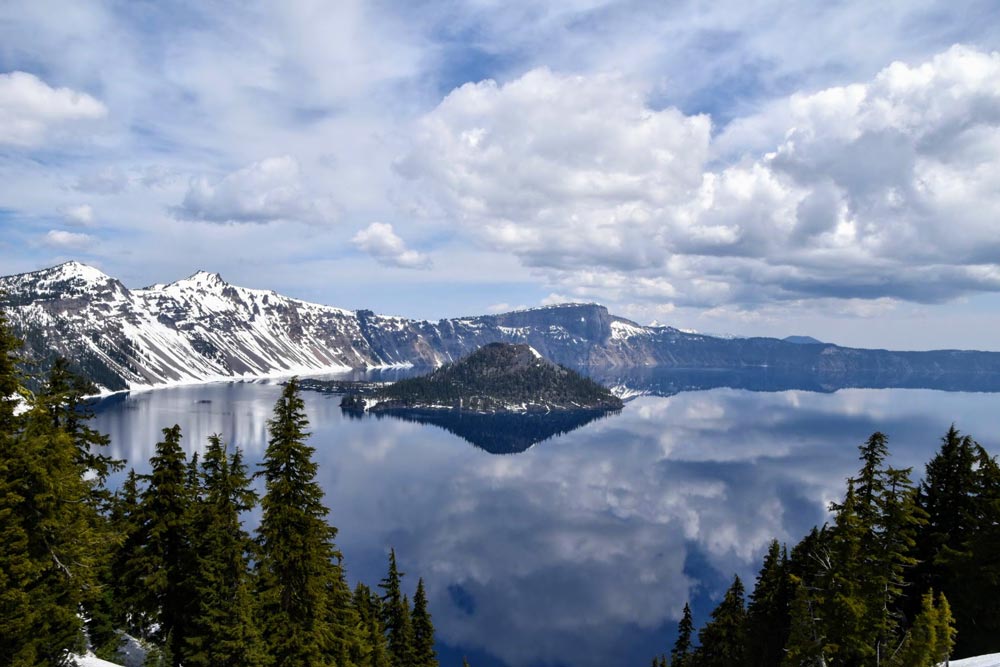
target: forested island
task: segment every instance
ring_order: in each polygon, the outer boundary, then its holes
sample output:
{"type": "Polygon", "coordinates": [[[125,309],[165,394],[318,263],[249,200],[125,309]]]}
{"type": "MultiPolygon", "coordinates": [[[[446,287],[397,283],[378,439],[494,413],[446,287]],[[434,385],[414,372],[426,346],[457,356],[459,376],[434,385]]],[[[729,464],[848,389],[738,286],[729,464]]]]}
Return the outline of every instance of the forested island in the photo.
{"type": "Polygon", "coordinates": [[[545,359],[530,346],[523,344],[492,343],[484,346],[457,362],[445,365],[423,376],[405,379],[363,394],[353,393],[344,397],[340,405],[345,409],[374,412],[447,411],[482,414],[515,413],[544,413],[574,411],[614,411],[623,408],[623,402],[606,388],[574,371],[545,359]]]}

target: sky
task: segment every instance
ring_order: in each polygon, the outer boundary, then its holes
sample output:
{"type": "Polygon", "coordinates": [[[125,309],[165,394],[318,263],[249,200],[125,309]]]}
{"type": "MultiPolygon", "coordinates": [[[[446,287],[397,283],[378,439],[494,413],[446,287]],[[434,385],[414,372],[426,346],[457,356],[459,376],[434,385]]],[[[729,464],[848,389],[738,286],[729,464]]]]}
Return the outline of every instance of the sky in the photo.
{"type": "Polygon", "coordinates": [[[782,336],[800,333],[851,346],[1000,349],[1000,5],[994,1],[684,2],[595,0],[339,2],[0,2],[0,275],[29,271],[73,259],[93,265],[133,287],[176,280],[202,269],[219,272],[228,282],[342,307],[434,320],[570,301],[602,303],[617,315],[711,333],[782,336]]]}

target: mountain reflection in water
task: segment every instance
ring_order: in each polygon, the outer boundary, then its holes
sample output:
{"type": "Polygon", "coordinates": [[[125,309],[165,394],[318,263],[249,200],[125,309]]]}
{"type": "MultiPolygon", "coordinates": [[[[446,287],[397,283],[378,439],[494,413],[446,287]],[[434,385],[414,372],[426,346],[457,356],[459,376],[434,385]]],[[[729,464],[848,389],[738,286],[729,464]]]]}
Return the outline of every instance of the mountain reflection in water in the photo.
{"type": "Polygon", "coordinates": [[[548,413],[511,413],[483,414],[460,411],[403,409],[379,412],[369,415],[349,410],[344,411],[347,418],[362,419],[368,418],[383,419],[394,419],[437,426],[492,454],[515,454],[524,452],[534,445],[559,435],[568,433],[600,418],[616,415],[619,411],[595,411],[591,410],[555,411],[548,413]]]}

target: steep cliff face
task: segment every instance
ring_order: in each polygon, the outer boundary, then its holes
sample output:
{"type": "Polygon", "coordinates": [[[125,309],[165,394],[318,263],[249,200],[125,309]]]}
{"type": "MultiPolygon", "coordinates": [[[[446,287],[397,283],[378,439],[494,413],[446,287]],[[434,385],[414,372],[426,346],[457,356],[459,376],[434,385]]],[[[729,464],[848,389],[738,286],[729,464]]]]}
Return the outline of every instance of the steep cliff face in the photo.
{"type": "Polygon", "coordinates": [[[552,361],[572,367],[634,368],[657,367],[734,369],[763,367],[800,372],[877,372],[883,374],[1000,374],[1000,353],[960,351],[902,352],[851,349],[827,344],[797,344],[769,338],[725,339],[683,332],[671,327],[645,327],[613,315],[599,304],[567,304],[500,314],[430,321],[381,316],[365,309],[355,312],[284,297],[271,291],[242,288],[226,283],[218,274],[202,272],[176,282],[131,290],[93,267],[71,262],[46,270],[0,278],[3,305],[15,329],[26,340],[28,352],[43,368],[58,355],[65,356],[97,384],[109,390],[266,375],[312,374],[340,370],[398,365],[436,366],[459,359],[489,342],[526,343],[552,361]]]}

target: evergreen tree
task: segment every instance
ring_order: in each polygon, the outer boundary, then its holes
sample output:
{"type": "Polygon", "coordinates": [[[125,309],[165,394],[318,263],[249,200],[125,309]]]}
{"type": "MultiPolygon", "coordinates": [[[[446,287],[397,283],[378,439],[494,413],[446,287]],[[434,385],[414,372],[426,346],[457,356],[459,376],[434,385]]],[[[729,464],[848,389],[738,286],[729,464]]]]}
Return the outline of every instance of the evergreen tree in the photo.
{"type": "Polygon", "coordinates": [[[781,663],[785,667],[825,667],[827,663],[824,652],[826,641],[826,635],[817,611],[818,603],[813,593],[801,578],[795,575],[790,575],[790,584],[792,591],[789,634],[781,663]]]}
{"type": "Polygon", "coordinates": [[[390,667],[388,651],[385,634],[385,629],[382,622],[382,600],[364,584],[358,583],[354,593],[354,607],[357,612],[364,639],[363,644],[368,650],[356,660],[359,667],[390,667]]]}
{"type": "Polygon", "coordinates": [[[165,651],[174,667],[178,666],[182,657],[191,596],[187,583],[191,568],[190,515],[191,496],[186,484],[186,458],[180,444],[182,430],[177,425],[163,429],[163,440],[156,445],[156,453],[150,460],[151,472],[146,478],[147,484],[140,497],[136,531],[126,540],[124,569],[125,587],[137,595],[136,606],[129,614],[144,638],[165,642],[165,651]]]}
{"type": "Polygon", "coordinates": [[[912,616],[920,611],[923,594],[932,589],[940,591],[956,603],[955,617],[959,631],[955,651],[957,658],[1000,651],[1000,614],[994,601],[1000,596],[1000,510],[1000,468],[978,443],[952,426],[943,438],[940,450],[927,465],[925,478],[921,485],[917,501],[927,516],[927,521],[918,534],[915,555],[918,562],[911,576],[912,590],[907,608],[912,616]]]}
{"type": "Polygon", "coordinates": [[[422,577],[418,582],[415,594],[412,617],[413,635],[413,658],[415,667],[437,667],[438,663],[434,649],[434,630],[430,614],[427,608],[427,600],[422,577]]]}
{"type": "Polygon", "coordinates": [[[314,449],[306,444],[308,422],[296,379],[292,379],[285,387],[268,424],[270,437],[259,475],[264,478],[266,492],[261,502],[262,518],[257,532],[258,560],[258,595],[263,621],[263,636],[269,652],[275,663],[284,667],[317,667],[334,664],[329,654],[334,644],[335,629],[331,623],[331,603],[328,584],[341,578],[334,560],[337,556],[333,541],[337,531],[326,523],[327,509],[322,505],[323,491],[315,480],[317,465],[312,459],[314,449]]]}
{"type": "Polygon", "coordinates": [[[413,663],[409,605],[401,590],[401,580],[404,574],[398,570],[394,549],[390,549],[389,568],[386,577],[380,582],[379,586],[384,592],[382,597],[383,623],[387,633],[389,654],[393,667],[410,667],[413,663]]]}
{"type": "Polygon", "coordinates": [[[941,595],[935,596],[932,590],[922,596],[921,609],[900,647],[886,663],[891,667],[935,667],[946,662],[950,656],[954,642],[953,620],[947,600],[941,595]]]}
{"type": "Polygon", "coordinates": [[[239,449],[230,456],[219,435],[209,437],[209,444],[198,475],[200,482],[191,480],[190,469],[188,487],[199,486],[204,494],[194,505],[193,530],[195,565],[191,578],[190,587],[197,601],[185,639],[184,661],[185,667],[234,667],[265,664],[266,656],[253,613],[254,609],[249,568],[250,537],[241,527],[240,515],[256,505],[256,495],[253,491],[239,449]]]}
{"type": "Polygon", "coordinates": [[[781,662],[784,654],[783,650],[788,638],[790,624],[791,590],[789,581],[787,553],[775,539],[770,546],[757,579],[747,610],[747,640],[746,667],[777,667],[781,662]]]}
{"type": "Polygon", "coordinates": [[[744,586],[737,575],[732,584],[725,594],[721,602],[711,614],[711,619],[699,632],[699,646],[694,655],[694,663],[699,667],[729,667],[744,664],[746,645],[746,613],[744,603],[744,586]]]}
{"type": "Polygon", "coordinates": [[[29,411],[16,415],[16,404],[30,397],[21,385],[17,354],[20,343],[9,331],[4,316],[0,312],[0,544],[4,545],[0,554],[0,664],[18,667],[37,664],[62,665],[68,660],[67,652],[83,648],[82,622],[79,615],[81,605],[93,598],[97,588],[98,556],[103,538],[101,520],[90,501],[100,481],[87,479],[72,435],[50,417],[56,399],[43,395],[28,403],[29,411]]]}
{"type": "Polygon", "coordinates": [[[692,637],[694,629],[692,614],[689,604],[685,603],[681,619],[678,625],[678,633],[672,650],[670,654],[670,663],[671,667],[689,667],[691,661],[692,649],[692,637]]]}

